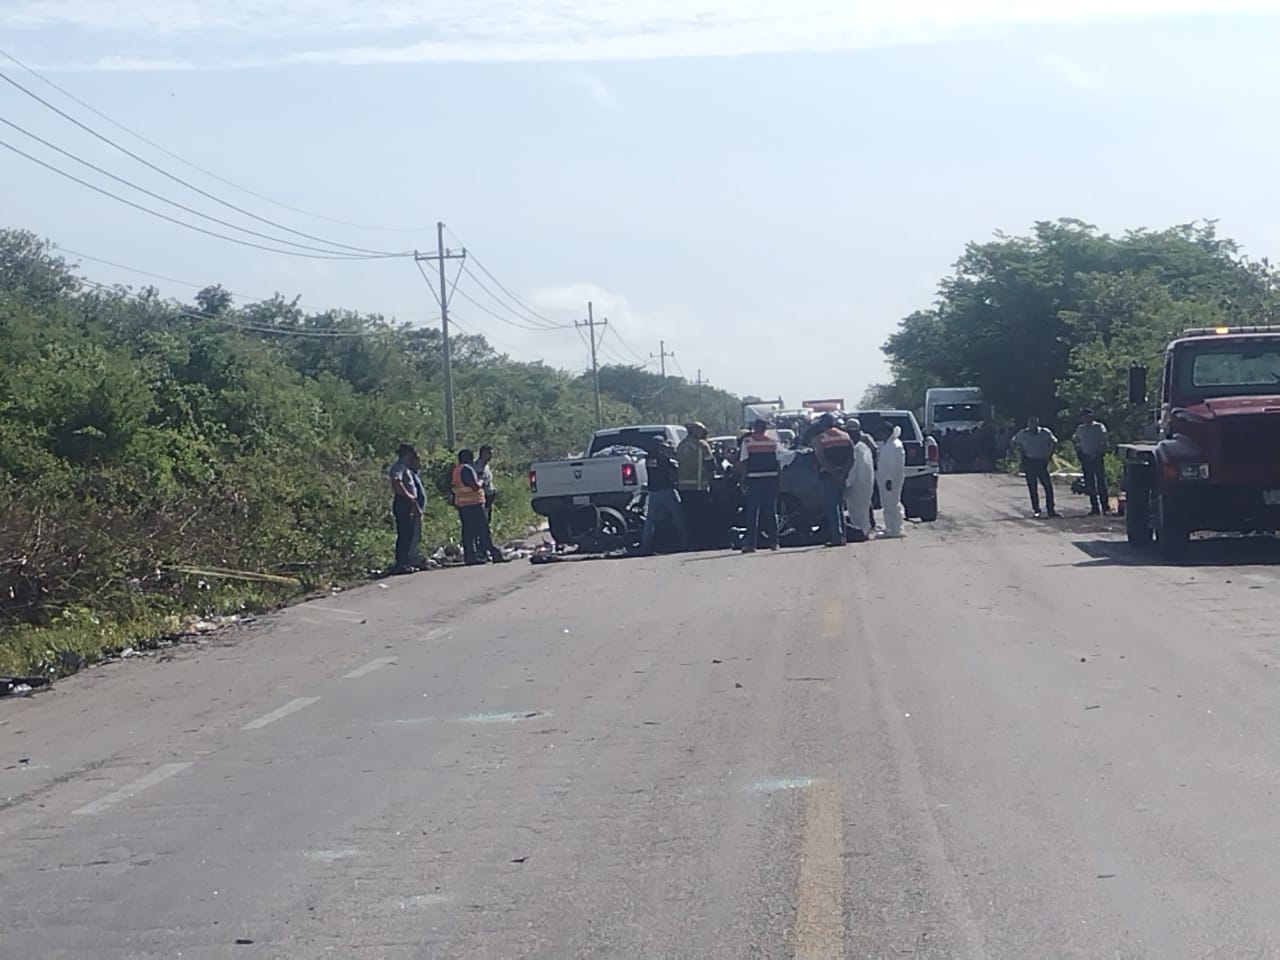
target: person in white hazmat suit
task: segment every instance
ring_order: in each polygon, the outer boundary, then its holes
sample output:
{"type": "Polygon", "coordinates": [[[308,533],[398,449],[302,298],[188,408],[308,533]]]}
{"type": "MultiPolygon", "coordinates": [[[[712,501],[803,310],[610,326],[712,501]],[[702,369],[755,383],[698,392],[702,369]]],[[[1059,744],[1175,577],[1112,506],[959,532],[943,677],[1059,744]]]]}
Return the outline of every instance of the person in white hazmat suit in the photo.
{"type": "Polygon", "coordinates": [[[884,517],[885,537],[901,537],[903,533],[902,488],[905,477],[905,449],[900,439],[902,429],[896,425],[890,430],[887,421],[881,432],[877,480],[884,517]]]}
{"type": "Polygon", "coordinates": [[[875,480],[875,471],[872,451],[862,438],[860,422],[855,418],[845,420],[844,428],[854,442],[854,463],[846,479],[845,494],[845,505],[850,524],[854,531],[851,542],[865,542],[868,538],[868,530],[875,480]]]}

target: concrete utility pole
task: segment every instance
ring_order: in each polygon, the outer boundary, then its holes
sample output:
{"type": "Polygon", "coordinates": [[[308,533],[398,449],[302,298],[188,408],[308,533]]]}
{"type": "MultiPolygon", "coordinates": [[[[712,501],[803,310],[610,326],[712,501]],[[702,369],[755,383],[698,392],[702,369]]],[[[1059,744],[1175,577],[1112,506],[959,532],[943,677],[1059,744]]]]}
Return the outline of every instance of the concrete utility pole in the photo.
{"type": "MultiPolygon", "coordinates": [[[[663,380],[663,388],[665,389],[666,372],[665,361],[668,357],[674,358],[674,352],[667,352],[665,349],[665,341],[660,340],[660,350],[657,355],[651,354],[651,359],[658,359],[660,363],[660,374],[663,380]]],[[[660,412],[660,421],[665,423],[666,419],[665,409],[660,412]]]]}
{"type": "Polygon", "coordinates": [[[701,411],[703,392],[703,387],[710,386],[709,382],[702,379],[700,369],[698,369],[695,383],[697,387],[697,414],[701,416],[701,411]]]}
{"type": "Polygon", "coordinates": [[[423,255],[415,251],[414,258],[416,262],[435,260],[438,266],[439,288],[439,300],[441,312],[444,393],[446,428],[446,447],[452,451],[456,445],[456,438],[448,316],[449,297],[446,282],[445,261],[453,259],[465,260],[466,254],[465,248],[459,253],[454,253],[445,249],[443,236],[444,228],[443,222],[437,222],[437,251],[433,254],[423,255]]]}
{"type": "Polygon", "coordinates": [[[588,302],[588,320],[576,322],[575,326],[588,328],[592,370],[594,385],[595,415],[597,429],[602,429],[602,407],[597,354],[597,348],[596,327],[607,328],[607,317],[598,322],[594,320],[592,303],[588,302]]]}

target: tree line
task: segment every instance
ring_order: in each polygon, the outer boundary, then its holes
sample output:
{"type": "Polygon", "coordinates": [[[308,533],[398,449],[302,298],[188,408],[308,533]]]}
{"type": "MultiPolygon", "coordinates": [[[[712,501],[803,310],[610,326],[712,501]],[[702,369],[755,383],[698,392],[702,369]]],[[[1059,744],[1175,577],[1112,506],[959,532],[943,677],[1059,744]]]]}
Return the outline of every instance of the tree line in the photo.
{"type": "MultiPolygon", "coordinates": [[[[165,298],[152,286],[137,290],[91,284],[47,242],[24,230],[0,230],[0,672],[59,666],[59,644],[94,653],[187,612],[212,613],[279,601],[278,575],[298,581],[303,589],[360,576],[390,563],[393,539],[387,469],[399,441],[414,441],[424,453],[424,479],[440,493],[429,503],[423,541],[431,548],[457,541],[456,518],[445,496],[453,451],[444,449],[441,331],[349,311],[309,312],[286,298],[237,305],[224,288],[212,284],[187,304],[165,298]]],[[[531,521],[524,472],[530,460],[579,452],[595,425],[592,377],[497,353],[482,336],[451,337],[459,446],[494,445],[500,497],[495,523],[499,536],[521,535],[531,521]]],[[[635,367],[611,366],[600,370],[605,422],[703,418],[714,428],[739,401],[727,392],[635,367]]]]}
{"type": "Polygon", "coordinates": [[[1128,403],[1127,372],[1131,363],[1158,367],[1166,343],[1187,327],[1270,324],[1280,317],[1280,277],[1267,259],[1250,259],[1235,241],[1219,237],[1214,221],[1198,221],[1161,230],[1133,229],[1115,237],[1077,219],[1038,222],[1027,236],[996,235],[993,240],[967,245],[952,274],[940,282],[934,305],[906,316],[884,346],[892,380],[869,388],[863,404],[919,410],[929,386],[980,386],[1000,417],[1020,421],[1033,414],[1056,426],[1075,422],[1077,410],[1089,406],[1121,437],[1137,437],[1150,415],[1128,403]]]}

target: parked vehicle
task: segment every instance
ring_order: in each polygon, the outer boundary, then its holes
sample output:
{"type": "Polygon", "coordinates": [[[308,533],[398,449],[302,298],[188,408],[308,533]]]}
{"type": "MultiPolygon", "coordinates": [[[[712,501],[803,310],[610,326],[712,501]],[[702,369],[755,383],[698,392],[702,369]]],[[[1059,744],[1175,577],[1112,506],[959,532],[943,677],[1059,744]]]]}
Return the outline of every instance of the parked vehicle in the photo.
{"type": "Polygon", "coordinates": [[[991,417],[980,387],[962,387],[940,387],[926,390],[924,414],[924,433],[937,438],[942,432],[957,431],[964,432],[978,428],[991,417]]]}
{"type": "MultiPolygon", "coordinates": [[[[1166,346],[1160,392],[1159,439],[1119,445],[1123,459],[1127,540],[1134,547],[1148,547],[1155,539],[1162,554],[1171,560],[1181,556],[1194,532],[1273,532],[1280,528],[1280,326],[1190,329],[1166,346]]],[[[1135,364],[1129,372],[1129,399],[1132,404],[1147,403],[1146,369],[1135,364]]]]}
{"type": "Polygon", "coordinates": [[[551,535],[559,546],[573,546],[588,552],[601,552],[624,547],[636,543],[643,524],[643,495],[646,483],[645,459],[662,436],[677,446],[688,432],[680,425],[644,425],[605,429],[594,432],[582,457],[533,462],[528,473],[532,510],[548,519],[551,535]]]}
{"type": "MultiPolygon", "coordinates": [[[[938,513],[939,448],[936,440],[922,431],[913,413],[905,410],[858,411],[852,415],[858,418],[863,430],[876,438],[884,425],[901,427],[900,439],[905,449],[906,470],[902,494],[902,502],[906,516],[926,522],[936,521],[938,513]]],[[[877,486],[875,505],[879,507],[877,486]]]]}

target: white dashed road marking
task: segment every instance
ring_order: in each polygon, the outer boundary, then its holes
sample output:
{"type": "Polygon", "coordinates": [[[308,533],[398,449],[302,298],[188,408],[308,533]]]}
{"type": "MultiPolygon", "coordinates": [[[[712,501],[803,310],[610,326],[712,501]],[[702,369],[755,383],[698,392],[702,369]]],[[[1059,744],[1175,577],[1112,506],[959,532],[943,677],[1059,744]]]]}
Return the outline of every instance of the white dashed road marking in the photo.
{"type": "Polygon", "coordinates": [[[396,657],[383,657],[371,661],[355,669],[344,675],[344,679],[355,679],[366,675],[386,666],[396,663],[396,657]]]}
{"type": "Polygon", "coordinates": [[[273,711],[243,726],[241,731],[249,731],[259,729],[315,703],[321,698],[317,697],[305,697],[296,699],[273,711]]]}
{"type": "Polygon", "coordinates": [[[179,762],[166,764],[128,785],[122,787],[100,799],[74,810],[72,814],[85,816],[97,814],[120,802],[131,798],[192,766],[192,762],[179,762]]]}

